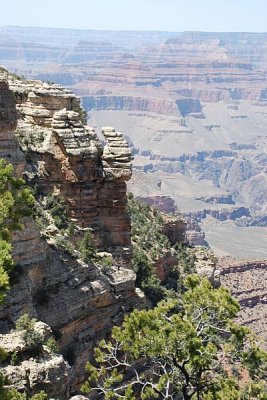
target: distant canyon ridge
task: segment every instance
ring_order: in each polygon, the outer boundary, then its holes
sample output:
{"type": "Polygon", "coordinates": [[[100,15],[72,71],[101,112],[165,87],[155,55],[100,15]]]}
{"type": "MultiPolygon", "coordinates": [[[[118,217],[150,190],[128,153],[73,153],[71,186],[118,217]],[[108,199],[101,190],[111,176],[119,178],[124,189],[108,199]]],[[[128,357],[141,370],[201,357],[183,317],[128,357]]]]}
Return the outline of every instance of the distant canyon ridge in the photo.
{"type": "Polygon", "coordinates": [[[151,204],[156,203],[162,210],[183,213],[193,226],[200,224],[206,240],[218,255],[228,255],[244,258],[267,258],[267,74],[267,33],[140,32],[91,31],[0,26],[0,64],[15,73],[30,79],[40,79],[65,85],[82,98],[83,106],[87,112],[88,122],[97,132],[101,126],[114,126],[126,135],[134,157],[133,177],[128,186],[129,190],[151,204]]]}

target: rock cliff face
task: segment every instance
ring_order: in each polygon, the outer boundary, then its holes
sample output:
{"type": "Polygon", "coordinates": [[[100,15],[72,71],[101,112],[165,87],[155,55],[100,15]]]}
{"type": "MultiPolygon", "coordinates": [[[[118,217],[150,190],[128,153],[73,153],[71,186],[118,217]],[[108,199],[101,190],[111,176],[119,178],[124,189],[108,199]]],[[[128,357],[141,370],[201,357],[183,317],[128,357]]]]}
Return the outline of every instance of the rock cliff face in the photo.
{"type": "MultiPolygon", "coordinates": [[[[87,111],[93,110],[122,110],[131,111],[154,112],[152,113],[171,115],[175,113],[179,114],[179,107],[175,103],[171,101],[149,98],[145,98],[138,96],[109,96],[104,95],[100,96],[83,96],[83,104],[87,111]]],[[[190,110],[189,106],[187,110],[190,110]]]]}
{"type": "Polygon", "coordinates": [[[216,269],[220,274],[220,278],[222,285],[226,286],[240,303],[242,308],[239,314],[239,319],[241,323],[247,325],[263,338],[266,338],[267,326],[266,314],[267,304],[266,298],[267,294],[266,277],[267,279],[267,260],[254,260],[248,261],[225,258],[220,261],[216,267],[216,269]]]}
{"type": "Polygon", "coordinates": [[[126,212],[126,182],[131,176],[131,154],[127,144],[120,133],[116,132],[113,128],[104,128],[103,132],[106,142],[104,149],[92,128],[83,125],[81,121],[82,113],[78,99],[69,91],[57,85],[50,85],[37,81],[24,81],[10,80],[10,88],[15,95],[19,117],[17,132],[17,137],[29,161],[28,176],[33,180],[38,180],[39,189],[43,194],[54,193],[64,199],[69,207],[71,217],[82,227],[89,227],[94,230],[96,240],[100,249],[121,253],[125,257],[130,254],[130,222],[126,212]]]}
{"type": "MultiPolygon", "coordinates": [[[[110,128],[105,128],[104,132],[107,142],[103,150],[93,130],[81,124],[78,113],[72,110],[78,103],[74,95],[58,86],[50,86],[37,82],[17,82],[11,79],[9,91],[5,77],[1,76],[0,85],[0,146],[1,156],[13,163],[18,174],[26,173],[29,179],[40,179],[40,191],[58,193],[69,202],[71,216],[75,219],[77,224],[83,224],[94,229],[98,238],[99,247],[108,248],[126,258],[130,251],[130,239],[129,220],[126,214],[125,181],[131,177],[130,153],[121,134],[110,128]],[[17,134],[22,147],[26,151],[27,165],[23,153],[16,144],[14,132],[17,112],[19,116],[17,134]],[[14,98],[18,101],[16,113],[14,98]]],[[[50,396],[65,400],[73,392],[83,373],[84,363],[89,357],[94,342],[105,335],[116,322],[139,301],[135,291],[135,275],[130,269],[113,267],[105,275],[91,262],[85,263],[50,245],[40,237],[40,231],[31,217],[24,220],[24,230],[14,235],[13,248],[15,264],[15,274],[10,291],[0,310],[0,346],[5,342],[14,326],[14,321],[21,315],[27,313],[50,326],[58,338],[60,350],[64,357],[57,356],[47,359],[25,360],[16,367],[17,377],[12,368],[1,369],[15,384],[19,379],[21,388],[28,388],[31,394],[43,388],[50,396]]]]}

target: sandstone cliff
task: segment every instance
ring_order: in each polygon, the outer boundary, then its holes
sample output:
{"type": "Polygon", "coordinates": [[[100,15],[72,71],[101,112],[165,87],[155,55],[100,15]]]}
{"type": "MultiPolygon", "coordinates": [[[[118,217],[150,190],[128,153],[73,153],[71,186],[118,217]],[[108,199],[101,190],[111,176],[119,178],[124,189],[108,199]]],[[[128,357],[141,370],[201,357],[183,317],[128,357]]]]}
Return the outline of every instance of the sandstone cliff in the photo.
{"type": "Polygon", "coordinates": [[[125,209],[126,203],[126,182],[131,176],[131,154],[127,144],[120,133],[116,132],[113,128],[103,128],[103,134],[106,140],[106,144],[103,148],[93,129],[82,124],[83,113],[78,100],[71,92],[57,85],[50,85],[37,81],[27,81],[10,79],[10,88],[15,96],[19,117],[16,135],[22,149],[26,153],[29,165],[27,169],[29,179],[38,181],[38,189],[43,195],[52,192],[66,201],[72,218],[82,227],[91,227],[94,231],[98,247],[113,252],[119,252],[123,256],[130,253],[130,222],[125,209]]]}
{"type": "Polygon", "coordinates": [[[243,324],[248,326],[262,338],[266,339],[267,325],[266,315],[267,305],[267,287],[266,282],[267,274],[266,270],[267,264],[267,260],[240,260],[228,258],[225,258],[220,261],[216,267],[216,270],[220,275],[221,284],[228,288],[241,305],[241,310],[239,314],[239,321],[243,324]]]}
{"type": "MultiPolygon", "coordinates": [[[[0,155],[13,164],[18,175],[25,172],[28,180],[34,182],[38,179],[42,196],[52,192],[60,196],[68,202],[70,215],[78,226],[93,229],[99,247],[117,254],[126,261],[130,254],[130,222],[126,212],[126,181],[131,175],[131,156],[127,144],[120,133],[111,128],[105,128],[103,132],[107,143],[103,148],[92,129],[82,124],[79,114],[80,110],[78,100],[73,94],[57,85],[52,86],[36,81],[17,81],[11,77],[8,89],[7,77],[1,75],[0,84],[0,155]],[[14,130],[18,123],[16,134],[20,144],[16,144],[14,130]],[[17,104],[17,112],[15,108],[15,99],[17,104]]],[[[111,267],[105,275],[93,262],[86,263],[49,244],[40,236],[40,231],[31,217],[24,220],[24,229],[14,236],[13,247],[14,259],[16,264],[11,288],[4,304],[0,309],[0,346],[10,340],[15,320],[21,315],[27,313],[49,325],[58,339],[59,349],[64,357],[57,355],[27,361],[27,357],[15,367],[3,366],[2,370],[14,384],[27,389],[31,395],[41,389],[45,389],[50,396],[62,399],[69,398],[83,374],[84,364],[89,357],[94,342],[106,334],[114,323],[119,322],[125,312],[130,311],[139,299],[135,291],[135,273],[125,267],[111,267]]]]}

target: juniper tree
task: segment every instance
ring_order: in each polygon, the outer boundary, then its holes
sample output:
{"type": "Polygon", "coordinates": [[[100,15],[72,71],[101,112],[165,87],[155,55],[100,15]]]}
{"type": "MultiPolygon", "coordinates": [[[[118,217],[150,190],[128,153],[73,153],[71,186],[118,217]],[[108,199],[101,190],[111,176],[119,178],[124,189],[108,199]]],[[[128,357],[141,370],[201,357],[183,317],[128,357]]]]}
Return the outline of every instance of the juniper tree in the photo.
{"type": "Polygon", "coordinates": [[[201,279],[194,274],[185,279],[185,293],[178,299],[162,301],[155,309],[136,311],[126,317],[121,327],[113,327],[110,340],[102,340],[94,352],[94,361],[87,364],[88,379],[83,387],[84,392],[95,392],[103,399],[173,399],[234,400],[258,398],[267,399],[266,378],[267,353],[255,345],[253,336],[248,329],[235,323],[239,305],[225,288],[214,289],[207,279],[201,279]],[[239,378],[246,370],[248,385],[239,386],[239,378]],[[233,366],[237,369],[235,375],[232,371],[233,366]]]}

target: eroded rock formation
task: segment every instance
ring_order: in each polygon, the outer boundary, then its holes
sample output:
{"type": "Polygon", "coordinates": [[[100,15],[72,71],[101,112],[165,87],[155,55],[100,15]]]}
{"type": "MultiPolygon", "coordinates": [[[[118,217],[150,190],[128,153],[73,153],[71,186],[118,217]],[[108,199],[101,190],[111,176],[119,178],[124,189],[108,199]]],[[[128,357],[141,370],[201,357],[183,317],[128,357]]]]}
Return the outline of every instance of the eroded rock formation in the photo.
{"type": "Polygon", "coordinates": [[[10,79],[10,87],[16,98],[18,112],[20,117],[18,121],[17,136],[22,148],[26,152],[29,160],[28,175],[30,179],[38,181],[39,190],[45,194],[52,192],[61,197],[66,201],[69,207],[71,216],[82,227],[91,227],[94,231],[98,247],[116,253],[120,253],[122,257],[129,257],[130,251],[130,222],[126,212],[126,182],[131,176],[131,153],[123,136],[112,128],[104,128],[103,132],[106,142],[104,148],[97,137],[94,130],[82,123],[83,111],[79,104],[79,100],[69,91],[58,85],[51,85],[37,81],[21,81],[10,79]]]}
{"type": "MultiPolygon", "coordinates": [[[[35,81],[29,82],[11,80],[9,91],[6,77],[1,76],[0,83],[0,146],[1,156],[14,164],[17,174],[22,174],[25,170],[28,179],[40,181],[39,189],[45,194],[52,192],[59,194],[68,202],[71,216],[80,224],[95,229],[99,247],[108,248],[126,259],[130,252],[130,222],[126,213],[126,181],[131,175],[131,157],[123,137],[113,129],[105,130],[107,141],[104,151],[93,130],[83,125],[78,113],[72,108],[78,109],[78,101],[73,94],[56,85],[52,86],[35,81]],[[28,161],[15,142],[16,113],[19,115],[17,135],[28,161]],[[15,107],[14,97],[17,102],[17,113],[15,107]]],[[[21,390],[27,388],[31,394],[44,388],[51,397],[66,399],[74,389],[82,376],[85,362],[90,356],[93,344],[101,337],[105,336],[113,324],[121,320],[125,312],[130,311],[139,301],[135,288],[135,274],[124,266],[112,267],[106,275],[92,262],[85,263],[50,245],[40,237],[40,232],[32,218],[25,218],[24,229],[14,235],[13,248],[15,267],[15,272],[10,290],[4,303],[0,308],[0,348],[14,328],[14,323],[19,316],[26,313],[35,318],[48,324],[58,338],[59,348],[64,357],[58,355],[48,358],[40,357],[34,360],[25,359],[15,367],[4,367],[1,371],[15,383],[19,381],[21,390]]]]}

